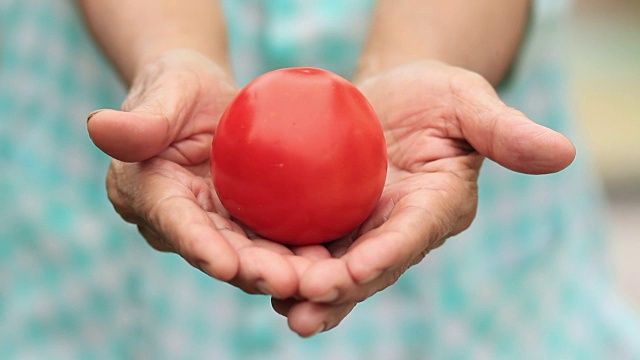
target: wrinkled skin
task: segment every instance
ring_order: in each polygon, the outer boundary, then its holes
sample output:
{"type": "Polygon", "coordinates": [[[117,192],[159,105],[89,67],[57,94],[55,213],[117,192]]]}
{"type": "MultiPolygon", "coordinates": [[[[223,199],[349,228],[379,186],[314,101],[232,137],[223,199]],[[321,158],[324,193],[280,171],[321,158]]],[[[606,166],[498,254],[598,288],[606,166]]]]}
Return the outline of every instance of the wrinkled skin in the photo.
{"type": "Polygon", "coordinates": [[[401,275],[449,237],[466,229],[474,218],[477,206],[477,180],[483,158],[488,157],[511,170],[533,174],[556,172],[568,166],[576,154],[570,140],[557,133],[534,123],[521,113],[504,105],[490,85],[479,75],[437,62],[425,62],[409,64],[363,80],[358,85],[380,115],[388,145],[389,171],[385,189],[378,205],[369,219],[349,236],[325,245],[290,247],[259,238],[232,220],[220,204],[212,187],[207,155],[217,120],[237,90],[231,78],[217,66],[197,54],[187,51],[175,51],[166,54],[137,77],[121,111],[105,110],[93,114],[88,123],[89,134],[96,145],[113,157],[107,179],[109,197],[118,213],[127,221],[134,223],[151,246],[158,250],[176,252],[191,264],[213,277],[230,283],[249,293],[271,294],[274,310],[288,318],[289,327],[303,337],[335,327],[361,301],[395,283],[401,275]]]}

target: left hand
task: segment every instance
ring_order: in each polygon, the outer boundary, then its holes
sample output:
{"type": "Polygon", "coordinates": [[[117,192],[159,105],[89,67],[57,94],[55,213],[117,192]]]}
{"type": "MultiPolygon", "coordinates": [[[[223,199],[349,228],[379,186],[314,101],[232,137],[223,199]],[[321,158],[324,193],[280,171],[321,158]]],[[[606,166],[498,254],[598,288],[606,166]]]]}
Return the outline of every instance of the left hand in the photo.
{"type": "Polygon", "coordinates": [[[359,302],[395,283],[406,270],[421,261],[430,251],[443,244],[447,238],[467,229],[475,216],[477,205],[477,181],[483,157],[487,157],[514,171],[531,174],[558,172],[568,166],[575,156],[575,149],[570,141],[559,133],[534,123],[520,112],[505,105],[488,82],[478,74],[437,62],[420,62],[397,68],[367,79],[360,84],[361,89],[375,108],[383,125],[388,148],[388,175],[384,191],[377,207],[369,218],[352,237],[342,239],[328,245],[293,249],[297,254],[309,259],[311,263],[300,276],[299,300],[271,300],[275,310],[288,317],[289,327],[302,336],[309,336],[336,326],[359,302]]]}

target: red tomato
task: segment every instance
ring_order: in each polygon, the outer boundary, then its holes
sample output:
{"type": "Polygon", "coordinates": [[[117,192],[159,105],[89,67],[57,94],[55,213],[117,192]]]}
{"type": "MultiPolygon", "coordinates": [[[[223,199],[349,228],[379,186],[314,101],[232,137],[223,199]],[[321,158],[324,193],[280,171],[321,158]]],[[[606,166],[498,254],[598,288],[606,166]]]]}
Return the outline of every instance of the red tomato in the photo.
{"type": "Polygon", "coordinates": [[[351,83],[339,76],[325,70],[310,68],[289,68],[269,72],[257,78],[240,91],[221,117],[212,145],[211,166],[214,185],[221,202],[234,218],[266,238],[286,244],[299,245],[316,244],[336,239],[356,229],[370,214],[378,202],[385,183],[387,167],[387,157],[383,130],[373,109],[361,92],[351,83]]]}

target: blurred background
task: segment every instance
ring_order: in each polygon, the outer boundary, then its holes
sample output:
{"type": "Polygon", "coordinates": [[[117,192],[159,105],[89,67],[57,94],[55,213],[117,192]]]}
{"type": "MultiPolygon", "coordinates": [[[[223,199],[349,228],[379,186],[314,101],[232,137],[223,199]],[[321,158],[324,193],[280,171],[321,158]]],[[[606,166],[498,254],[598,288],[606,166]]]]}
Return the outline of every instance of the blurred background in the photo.
{"type": "Polygon", "coordinates": [[[571,71],[576,109],[597,167],[601,174],[606,192],[610,202],[610,218],[612,225],[611,257],[615,266],[615,275],[622,290],[632,301],[636,309],[640,311],[640,17],[640,0],[576,0],[575,15],[571,24],[571,71]]]}

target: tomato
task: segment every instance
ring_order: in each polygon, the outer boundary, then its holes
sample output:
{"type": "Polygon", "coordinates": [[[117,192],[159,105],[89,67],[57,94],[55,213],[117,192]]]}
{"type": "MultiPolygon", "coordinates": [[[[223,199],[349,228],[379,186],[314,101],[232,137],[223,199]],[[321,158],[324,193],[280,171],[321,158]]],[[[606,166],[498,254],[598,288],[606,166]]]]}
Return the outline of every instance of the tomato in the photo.
{"type": "Polygon", "coordinates": [[[288,68],[269,72],[258,77],[241,90],[225,111],[220,120],[212,143],[211,168],[214,186],[222,204],[234,218],[265,238],[291,245],[318,244],[336,239],[353,231],[368,217],[378,202],[384,186],[387,168],[387,156],[383,130],[375,112],[365,97],[354,85],[343,78],[326,70],[311,68],[288,68]]]}

